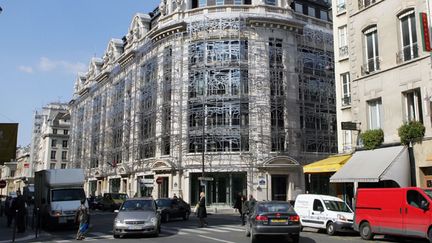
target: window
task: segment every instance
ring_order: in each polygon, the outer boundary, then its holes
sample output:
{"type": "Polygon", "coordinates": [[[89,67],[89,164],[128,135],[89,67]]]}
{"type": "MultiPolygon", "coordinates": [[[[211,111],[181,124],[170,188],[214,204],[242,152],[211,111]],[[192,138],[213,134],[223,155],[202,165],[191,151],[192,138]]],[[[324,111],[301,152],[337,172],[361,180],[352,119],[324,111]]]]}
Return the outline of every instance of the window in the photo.
{"type": "Polygon", "coordinates": [[[320,10],[320,19],[327,21],[328,19],[327,11],[323,10],[320,10]]]}
{"type": "Polygon", "coordinates": [[[63,161],[67,160],[67,151],[62,151],[62,156],[61,157],[63,161]]]}
{"type": "Polygon", "coordinates": [[[404,98],[405,114],[405,121],[418,121],[423,122],[422,107],[422,102],[421,98],[420,89],[416,89],[408,92],[403,93],[404,98]]]}
{"type": "Polygon", "coordinates": [[[373,130],[374,129],[379,129],[383,126],[381,125],[382,115],[382,103],[381,99],[375,99],[377,100],[368,101],[369,122],[369,129],[373,130]]]}
{"type": "Polygon", "coordinates": [[[62,163],[61,165],[61,169],[66,169],[66,164],[62,163]]]}
{"type": "Polygon", "coordinates": [[[346,11],[346,5],[345,0],[338,0],[337,3],[337,13],[341,13],[346,11]]]}
{"type": "Polygon", "coordinates": [[[377,29],[376,25],[363,32],[365,37],[365,52],[366,62],[364,66],[364,73],[367,74],[370,72],[373,72],[380,69],[379,64],[378,42],[377,29]]]}
{"type": "Polygon", "coordinates": [[[359,0],[359,9],[365,8],[371,5],[377,1],[378,0],[359,0]]]}
{"type": "Polygon", "coordinates": [[[52,140],[51,141],[51,147],[56,147],[57,143],[57,141],[58,140],[54,139],[52,140]]]}
{"type": "Polygon", "coordinates": [[[314,7],[308,6],[308,15],[314,17],[316,17],[316,12],[314,7]]]}
{"type": "Polygon", "coordinates": [[[56,168],[56,164],[55,163],[51,163],[50,165],[50,169],[55,169],[56,168]]]}
{"type": "Polygon", "coordinates": [[[56,151],[51,151],[51,158],[50,156],[51,160],[55,160],[56,158],[56,151]]]}
{"type": "Polygon", "coordinates": [[[348,49],[347,30],[347,26],[345,25],[338,28],[338,32],[339,48],[339,56],[340,58],[344,58],[348,57],[349,54],[348,49]]]}
{"type": "Polygon", "coordinates": [[[352,131],[348,130],[344,130],[343,133],[343,149],[344,151],[348,151],[352,149],[352,131]]]}
{"type": "Polygon", "coordinates": [[[68,130],[63,130],[63,134],[66,135],[68,135],[68,130]]]}
{"type": "Polygon", "coordinates": [[[62,142],[62,146],[63,148],[67,148],[68,146],[68,140],[63,140],[62,142]]]}
{"type": "Polygon", "coordinates": [[[351,100],[350,81],[350,76],[348,71],[347,73],[345,73],[341,74],[342,92],[342,106],[350,105],[351,104],[351,100]]]}
{"type": "Polygon", "coordinates": [[[414,190],[408,190],[407,193],[407,202],[410,206],[418,208],[421,208],[422,202],[422,201],[427,202],[427,201],[423,195],[421,195],[418,191],[414,190]]]}
{"type": "Polygon", "coordinates": [[[276,5],[276,0],[265,0],[266,4],[271,5],[276,5]]]}
{"type": "Polygon", "coordinates": [[[418,57],[418,49],[416,29],[415,14],[414,10],[411,10],[399,16],[400,23],[401,43],[401,50],[398,54],[399,61],[407,61],[418,57]]]}
{"type": "Polygon", "coordinates": [[[316,211],[323,211],[324,209],[323,205],[321,201],[317,199],[315,199],[313,205],[313,210],[316,211]]]}
{"type": "Polygon", "coordinates": [[[224,0],[216,0],[216,5],[223,5],[224,4],[224,0]]]}
{"type": "Polygon", "coordinates": [[[205,7],[207,4],[207,0],[199,0],[199,7],[205,7]]]}
{"type": "Polygon", "coordinates": [[[296,12],[303,13],[304,9],[303,11],[303,4],[299,3],[296,2],[294,6],[295,13],[296,12]]]}
{"type": "Polygon", "coordinates": [[[57,134],[57,129],[53,129],[53,134],[57,134]]]}

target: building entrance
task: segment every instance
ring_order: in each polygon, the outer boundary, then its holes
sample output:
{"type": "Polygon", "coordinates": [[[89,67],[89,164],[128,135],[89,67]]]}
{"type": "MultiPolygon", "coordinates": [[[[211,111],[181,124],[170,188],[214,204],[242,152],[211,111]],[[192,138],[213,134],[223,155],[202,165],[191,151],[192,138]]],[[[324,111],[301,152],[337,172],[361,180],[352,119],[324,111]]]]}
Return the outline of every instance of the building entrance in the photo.
{"type": "Polygon", "coordinates": [[[271,190],[272,200],[281,201],[287,201],[287,191],[288,175],[271,175],[271,190]]]}

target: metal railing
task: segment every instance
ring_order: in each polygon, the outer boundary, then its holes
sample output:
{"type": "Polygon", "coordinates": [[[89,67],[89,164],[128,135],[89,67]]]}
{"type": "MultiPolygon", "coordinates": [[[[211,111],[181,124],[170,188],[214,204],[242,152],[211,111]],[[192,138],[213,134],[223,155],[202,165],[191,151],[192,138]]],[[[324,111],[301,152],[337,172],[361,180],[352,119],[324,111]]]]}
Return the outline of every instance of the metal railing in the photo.
{"type": "Polygon", "coordinates": [[[338,14],[346,11],[346,4],[344,1],[343,3],[339,3],[337,6],[337,12],[338,14]]]}
{"type": "Polygon", "coordinates": [[[416,43],[411,44],[413,45],[408,45],[404,47],[396,53],[396,62],[399,64],[403,62],[411,60],[418,57],[419,56],[418,49],[418,44],[416,43]]]}
{"type": "Polygon", "coordinates": [[[380,70],[380,61],[379,56],[376,56],[376,57],[368,59],[366,63],[361,66],[361,71],[362,75],[366,75],[376,71],[380,70]]]}
{"type": "Polygon", "coordinates": [[[369,6],[375,3],[376,2],[378,1],[376,0],[359,0],[358,2],[359,6],[358,4],[359,10],[360,10],[369,6]]]}
{"type": "Polygon", "coordinates": [[[339,57],[340,59],[347,58],[349,55],[349,49],[347,45],[340,47],[339,48],[339,57]]]}
{"type": "Polygon", "coordinates": [[[351,105],[351,96],[345,96],[341,98],[342,102],[342,106],[347,106],[351,105]]]}

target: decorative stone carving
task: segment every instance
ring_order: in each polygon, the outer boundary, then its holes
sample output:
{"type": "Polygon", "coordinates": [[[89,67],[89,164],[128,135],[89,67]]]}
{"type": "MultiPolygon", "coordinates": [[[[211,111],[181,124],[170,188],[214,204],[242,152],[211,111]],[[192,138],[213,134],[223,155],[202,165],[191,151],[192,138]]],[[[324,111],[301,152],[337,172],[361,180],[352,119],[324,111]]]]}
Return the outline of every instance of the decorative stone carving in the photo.
{"type": "Polygon", "coordinates": [[[181,11],[182,10],[182,6],[184,2],[184,0],[175,0],[176,4],[176,11],[181,11]]]}
{"type": "Polygon", "coordinates": [[[166,5],[165,0],[162,0],[159,6],[159,10],[162,16],[166,15],[166,5]]]}

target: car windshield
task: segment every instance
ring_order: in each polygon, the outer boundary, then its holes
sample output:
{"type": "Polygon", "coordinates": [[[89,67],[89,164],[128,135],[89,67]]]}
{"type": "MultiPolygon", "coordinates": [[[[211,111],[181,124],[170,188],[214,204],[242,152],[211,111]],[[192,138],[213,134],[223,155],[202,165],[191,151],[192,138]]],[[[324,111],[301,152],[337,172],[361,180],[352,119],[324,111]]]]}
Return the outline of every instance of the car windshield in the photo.
{"type": "Polygon", "coordinates": [[[430,189],[425,189],[424,191],[426,195],[428,195],[431,200],[432,198],[432,190],[430,189]]]}
{"type": "Polygon", "coordinates": [[[268,212],[272,213],[275,212],[284,213],[289,211],[292,206],[290,204],[286,203],[261,203],[263,204],[259,204],[257,208],[258,213],[264,213],[268,212]]]}
{"type": "Polygon", "coordinates": [[[153,211],[154,209],[154,204],[152,200],[129,200],[124,202],[120,210],[121,211],[153,211]]]}
{"type": "Polygon", "coordinates": [[[64,201],[77,201],[85,198],[85,194],[83,189],[81,188],[79,189],[62,189],[52,190],[52,200],[53,202],[64,201]]]}
{"type": "Polygon", "coordinates": [[[171,200],[169,199],[157,199],[156,202],[157,206],[160,207],[170,207],[171,205],[171,200]]]}
{"type": "Polygon", "coordinates": [[[117,200],[121,199],[122,200],[126,200],[128,198],[127,194],[111,194],[111,198],[117,200]]]}
{"type": "Polygon", "coordinates": [[[345,202],[341,201],[328,200],[324,200],[324,204],[325,204],[327,210],[339,212],[346,212],[350,213],[352,212],[348,205],[345,202]]]}

